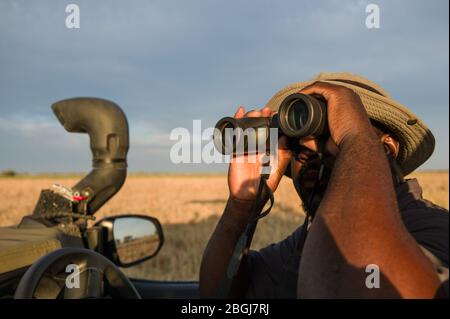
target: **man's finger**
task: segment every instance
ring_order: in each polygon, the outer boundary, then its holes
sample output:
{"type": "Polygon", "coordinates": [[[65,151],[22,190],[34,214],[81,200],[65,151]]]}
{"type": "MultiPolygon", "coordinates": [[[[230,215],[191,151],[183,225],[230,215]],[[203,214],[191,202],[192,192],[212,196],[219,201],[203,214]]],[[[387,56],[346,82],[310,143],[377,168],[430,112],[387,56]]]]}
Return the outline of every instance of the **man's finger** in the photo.
{"type": "Polygon", "coordinates": [[[264,117],[270,117],[272,114],[272,110],[268,107],[264,107],[261,111],[261,115],[264,117]]]}
{"type": "Polygon", "coordinates": [[[247,112],[244,117],[261,117],[262,113],[261,111],[254,110],[250,110],[252,111],[247,112]]]}
{"type": "Polygon", "coordinates": [[[240,106],[239,107],[236,112],[234,116],[236,118],[240,118],[244,117],[245,111],[244,107],[240,106]]]}
{"type": "MultiPolygon", "coordinates": [[[[268,180],[267,182],[270,188],[272,189],[276,189],[293,155],[291,151],[288,149],[284,149],[279,146],[278,155],[277,161],[271,164],[273,165],[277,165],[274,172],[270,175],[268,180]]],[[[279,139],[285,141],[278,141],[284,144],[286,145],[284,147],[288,146],[287,145],[287,138],[283,137],[279,139]]]]}
{"type": "Polygon", "coordinates": [[[322,82],[316,82],[300,90],[300,93],[309,95],[313,94],[317,94],[323,96],[327,101],[331,98],[334,91],[336,89],[336,85],[331,84],[322,82]]]}

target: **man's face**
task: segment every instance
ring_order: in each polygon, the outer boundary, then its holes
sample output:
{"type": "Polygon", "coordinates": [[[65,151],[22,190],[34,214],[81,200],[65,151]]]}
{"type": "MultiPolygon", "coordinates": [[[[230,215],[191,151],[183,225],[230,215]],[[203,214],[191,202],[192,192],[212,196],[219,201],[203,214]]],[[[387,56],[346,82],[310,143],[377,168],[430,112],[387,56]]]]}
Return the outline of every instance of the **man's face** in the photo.
{"type": "Polygon", "coordinates": [[[302,202],[304,210],[312,213],[312,211],[316,209],[326,190],[336,158],[336,154],[329,152],[326,147],[321,160],[316,150],[312,150],[305,146],[302,146],[300,154],[297,158],[292,160],[291,167],[291,174],[295,188],[302,202]],[[323,165],[321,178],[318,182],[318,178],[322,163],[323,165]]]}
{"type": "MultiPolygon", "coordinates": [[[[291,174],[295,188],[302,202],[304,210],[312,214],[318,206],[325,194],[339,150],[336,144],[331,139],[325,140],[323,153],[321,160],[319,157],[319,144],[318,140],[314,138],[300,140],[300,152],[297,158],[293,159],[291,163],[291,174]],[[321,178],[318,182],[318,178],[322,163],[323,165],[321,178]]],[[[383,143],[387,150],[395,157],[398,155],[399,142],[390,134],[388,134],[374,127],[375,132],[380,139],[380,143],[383,143]]]]}

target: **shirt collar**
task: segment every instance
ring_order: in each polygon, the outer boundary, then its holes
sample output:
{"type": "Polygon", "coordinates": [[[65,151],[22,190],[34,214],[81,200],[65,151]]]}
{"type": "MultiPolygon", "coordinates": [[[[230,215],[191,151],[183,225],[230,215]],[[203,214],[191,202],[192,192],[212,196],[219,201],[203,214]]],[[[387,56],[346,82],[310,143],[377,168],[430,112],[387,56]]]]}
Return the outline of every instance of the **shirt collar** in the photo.
{"type": "Polygon", "coordinates": [[[419,184],[416,178],[408,179],[401,183],[396,187],[396,191],[399,208],[401,210],[405,209],[411,202],[423,199],[422,194],[422,189],[419,184]]]}

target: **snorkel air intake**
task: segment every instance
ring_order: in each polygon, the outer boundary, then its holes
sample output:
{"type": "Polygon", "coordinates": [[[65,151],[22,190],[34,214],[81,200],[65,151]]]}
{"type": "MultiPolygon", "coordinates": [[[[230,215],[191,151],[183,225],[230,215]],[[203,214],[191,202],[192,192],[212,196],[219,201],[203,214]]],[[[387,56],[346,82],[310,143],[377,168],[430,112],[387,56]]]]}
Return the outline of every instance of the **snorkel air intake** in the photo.
{"type": "Polygon", "coordinates": [[[129,147],[129,138],[128,123],[125,115],[119,106],[110,101],[97,98],[73,98],[54,103],[51,108],[59,121],[68,132],[77,133],[88,133],[90,140],[90,146],[93,157],[93,170],[72,188],[73,192],[83,199],[78,208],[79,212],[92,215],[115,194],[120,190],[126,178],[127,168],[126,158],[129,147]]]}

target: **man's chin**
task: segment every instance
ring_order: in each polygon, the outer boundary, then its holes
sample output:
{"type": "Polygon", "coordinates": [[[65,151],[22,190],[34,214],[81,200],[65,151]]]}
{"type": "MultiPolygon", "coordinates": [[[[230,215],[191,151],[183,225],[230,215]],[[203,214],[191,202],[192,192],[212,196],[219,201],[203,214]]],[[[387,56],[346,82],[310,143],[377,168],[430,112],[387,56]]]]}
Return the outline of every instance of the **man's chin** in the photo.
{"type": "Polygon", "coordinates": [[[319,206],[325,194],[328,183],[328,178],[325,179],[327,180],[323,180],[317,184],[315,181],[310,184],[314,185],[309,187],[303,186],[307,184],[303,183],[301,184],[302,186],[295,187],[302,203],[302,207],[304,211],[309,213],[309,214],[313,215],[319,206]]]}
{"type": "Polygon", "coordinates": [[[311,201],[311,199],[307,199],[303,200],[302,198],[302,207],[305,213],[312,215],[314,214],[318,207],[322,198],[321,196],[315,195],[318,196],[317,198],[311,201]]]}
{"type": "MultiPolygon", "coordinates": [[[[317,209],[326,191],[331,175],[333,165],[327,165],[323,165],[323,171],[320,180],[318,180],[322,164],[326,163],[316,160],[309,163],[300,171],[297,177],[293,180],[295,188],[302,202],[302,206],[305,211],[313,215],[317,209]]],[[[330,160],[327,164],[330,164],[330,160]]]]}

